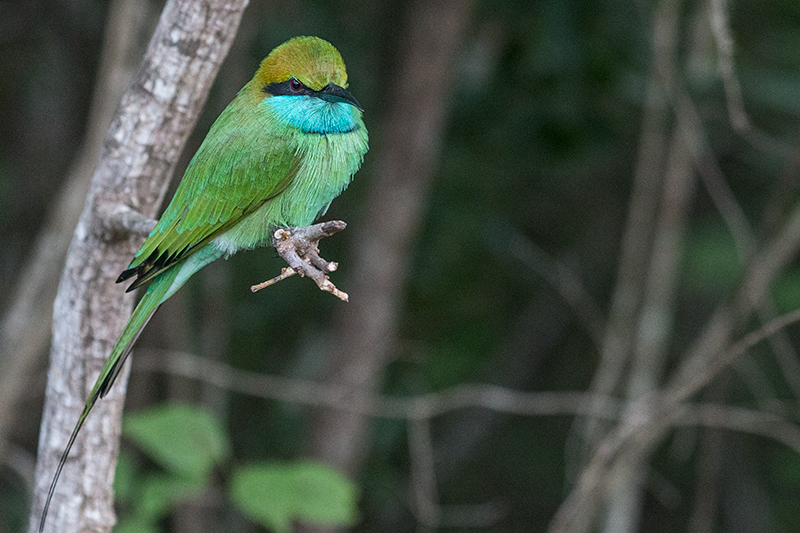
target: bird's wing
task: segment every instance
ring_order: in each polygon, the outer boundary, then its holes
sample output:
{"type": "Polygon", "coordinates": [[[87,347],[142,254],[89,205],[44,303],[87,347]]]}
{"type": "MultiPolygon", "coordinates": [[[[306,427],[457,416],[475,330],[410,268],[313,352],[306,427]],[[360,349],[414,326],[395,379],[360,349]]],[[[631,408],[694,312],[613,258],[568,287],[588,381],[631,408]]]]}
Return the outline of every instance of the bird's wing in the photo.
{"type": "Polygon", "coordinates": [[[219,134],[221,128],[213,128],[191,162],[172,200],[156,226],[135,256],[128,268],[118,277],[118,283],[137,275],[137,278],[127,290],[131,291],[148,282],[165,269],[184,259],[214,238],[220,235],[286,188],[299,170],[300,159],[282,138],[271,138],[269,143],[259,143],[240,129],[228,134],[219,134]],[[253,145],[262,150],[254,154],[253,145]]]}

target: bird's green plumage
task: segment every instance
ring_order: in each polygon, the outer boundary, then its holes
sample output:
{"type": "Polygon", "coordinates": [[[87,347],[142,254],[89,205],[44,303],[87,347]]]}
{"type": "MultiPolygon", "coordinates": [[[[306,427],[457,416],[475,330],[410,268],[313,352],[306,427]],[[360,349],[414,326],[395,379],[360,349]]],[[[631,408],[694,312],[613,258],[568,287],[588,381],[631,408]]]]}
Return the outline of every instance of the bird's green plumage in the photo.
{"type": "Polygon", "coordinates": [[[46,513],[61,470],[77,435],[96,401],[107,393],[141,330],[161,303],[171,296],[195,272],[210,262],[241,250],[268,245],[275,227],[310,225],[347,186],[360,165],[367,150],[368,138],[358,103],[346,90],[347,76],[341,56],[331,44],[314,37],[297,37],[276,48],[262,63],[252,80],[241,90],[216,121],[190,163],[174,196],[155,228],[117,281],[137,277],[128,290],[150,283],[106,362],[86,403],[62,457],[52,483],[40,524],[40,532],[44,527],[46,513]]]}
{"type": "Polygon", "coordinates": [[[172,201],[130,265],[128,272],[134,271],[140,278],[131,286],[135,288],[147,281],[160,270],[189,255],[229,229],[283,191],[296,175],[300,163],[294,151],[284,139],[275,135],[276,128],[261,124],[252,107],[247,105],[246,95],[239,94],[216,121],[190,163],[172,201]]]}

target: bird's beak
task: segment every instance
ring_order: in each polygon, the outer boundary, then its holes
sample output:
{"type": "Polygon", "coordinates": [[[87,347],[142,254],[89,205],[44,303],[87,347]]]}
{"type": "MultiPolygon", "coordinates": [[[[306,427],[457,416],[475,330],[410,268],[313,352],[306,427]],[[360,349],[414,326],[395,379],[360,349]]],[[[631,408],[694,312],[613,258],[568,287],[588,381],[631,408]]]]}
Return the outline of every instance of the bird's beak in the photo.
{"type": "Polygon", "coordinates": [[[342,102],[350,104],[363,111],[363,109],[358,102],[352,95],[351,93],[342,87],[331,83],[330,83],[316,94],[322,99],[331,102],[342,102]]]}

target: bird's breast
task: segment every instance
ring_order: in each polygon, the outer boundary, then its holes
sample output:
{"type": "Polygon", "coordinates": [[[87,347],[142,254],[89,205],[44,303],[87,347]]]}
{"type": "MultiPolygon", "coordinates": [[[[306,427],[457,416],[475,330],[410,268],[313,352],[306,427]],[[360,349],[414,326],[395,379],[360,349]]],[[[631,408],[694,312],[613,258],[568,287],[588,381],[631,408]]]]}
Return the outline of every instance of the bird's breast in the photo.
{"type": "Polygon", "coordinates": [[[272,231],[277,227],[307,226],[324,213],[332,201],[347,187],[356,171],[360,168],[364,156],[368,148],[368,134],[359,117],[354,130],[340,133],[314,134],[296,130],[284,132],[282,144],[296,156],[297,162],[294,175],[284,190],[266,202],[253,213],[214,241],[215,246],[229,254],[242,250],[270,244],[272,231]]]}
{"type": "Polygon", "coordinates": [[[297,175],[287,190],[290,194],[284,199],[287,222],[292,225],[308,225],[327,210],[328,204],[347,187],[353,175],[360,167],[367,148],[366,128],[359,127],[350,132],[335,134],[299,134],[297,154],[302,161],[297,175]]]}

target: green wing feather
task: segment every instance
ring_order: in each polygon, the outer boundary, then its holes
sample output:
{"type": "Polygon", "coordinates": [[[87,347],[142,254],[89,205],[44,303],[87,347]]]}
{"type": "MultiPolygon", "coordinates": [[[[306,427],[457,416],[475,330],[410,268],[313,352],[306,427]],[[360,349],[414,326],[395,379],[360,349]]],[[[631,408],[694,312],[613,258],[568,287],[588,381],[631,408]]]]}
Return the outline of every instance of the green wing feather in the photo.
{"type": "Polygon", "coordinates": [[[289,185],[300,167],[300,158],[289,146],[289,138],[277,135],[249,117],[242,117],[235,100],[213,125],[207,137],[191,161],[175,195],[156,226],[127,269],[116,281],[122,282],[136,275],[136,279],[127,290],[131,291],[148,282],[165,269],[186,258],[211,240],[220,235],[282,191],[289,185]],[[259,146],[260,150],[254,150],[252,146],[259,146]]]}

